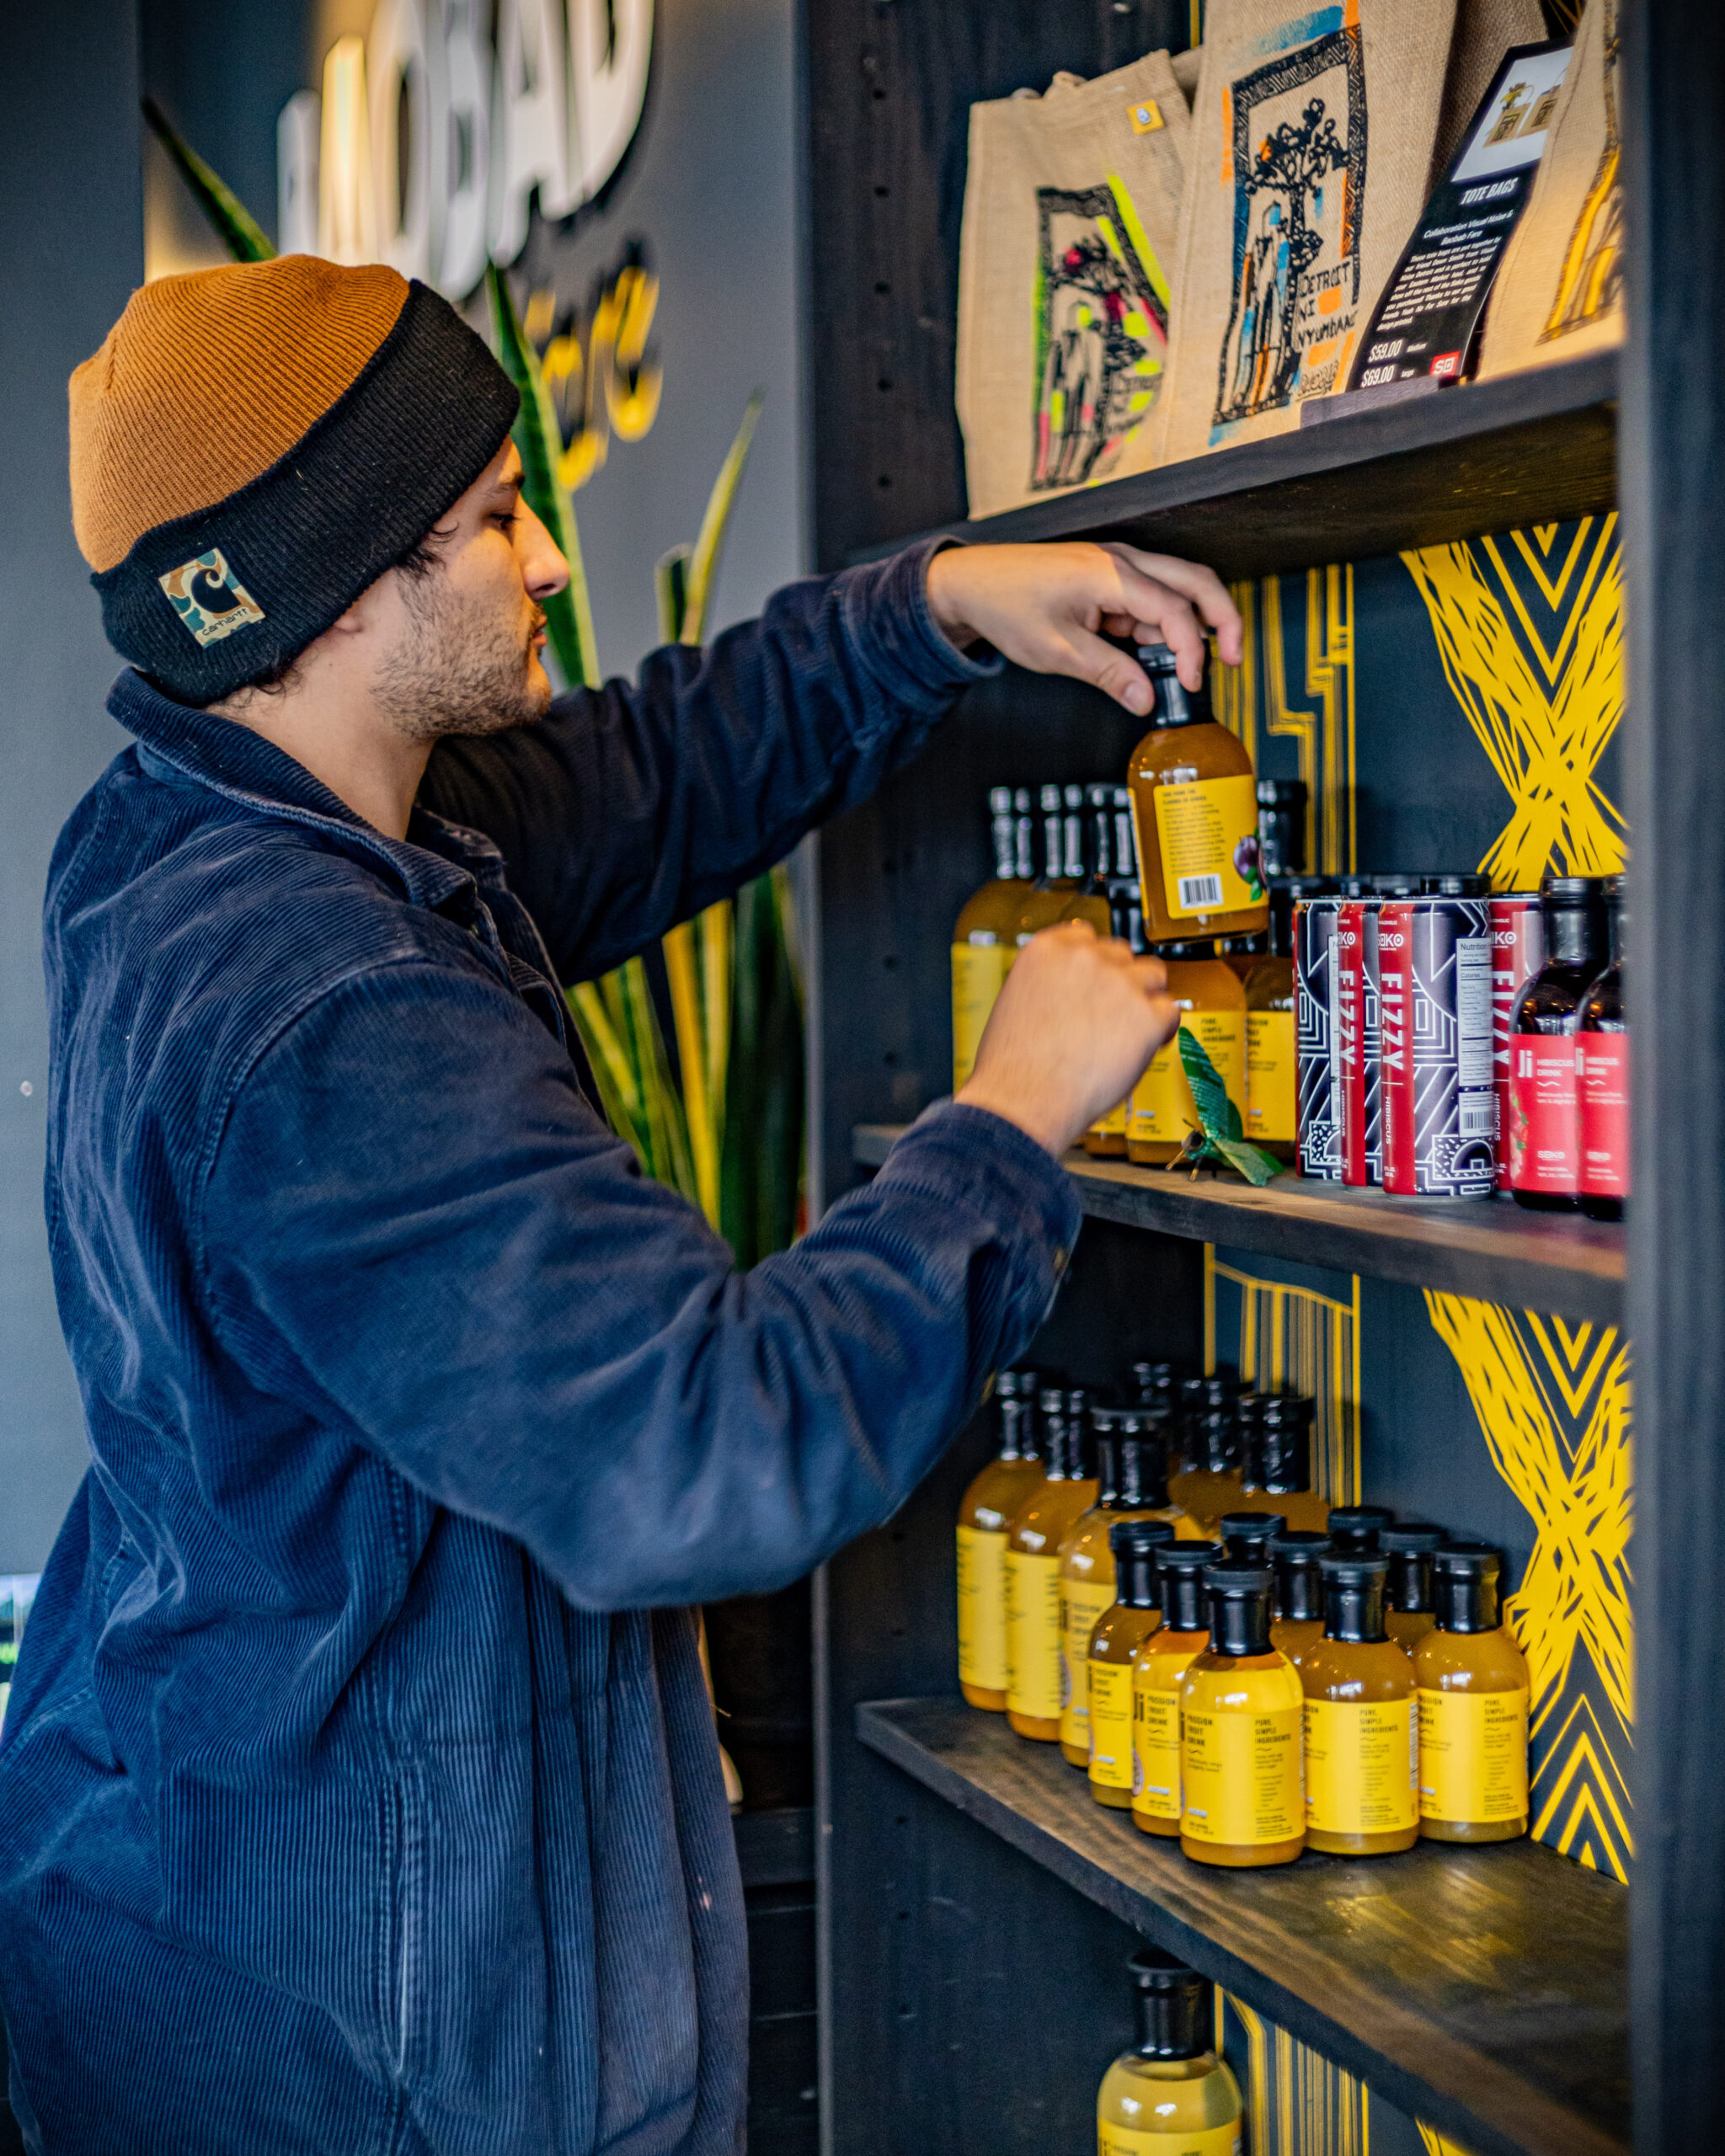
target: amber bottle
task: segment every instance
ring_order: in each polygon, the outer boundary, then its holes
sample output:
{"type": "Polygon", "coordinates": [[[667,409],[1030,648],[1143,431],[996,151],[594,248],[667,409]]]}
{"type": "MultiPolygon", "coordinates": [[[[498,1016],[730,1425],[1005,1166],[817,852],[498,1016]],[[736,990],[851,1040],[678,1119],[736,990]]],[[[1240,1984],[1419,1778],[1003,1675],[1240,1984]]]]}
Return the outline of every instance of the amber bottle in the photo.
{"type": "Polygon", "coordinates": [[[1307,1847],[1330,1854],[1361,1856],[1389,1854],[1411,1848],[1418,1837],[1414,1676],[1409,1657],[1384,1632],[1383,1598],[1389,1560],[1381,1554],[1325,1556],[1319,1561],[1326,1600],[1323,1637],[1304,1652],[1298,1673],[1305,1692],[1305,1767],[1307,1847]]]}
{"type": "Polygon", "coordinates": [[[1308,1396],[1288,1392],[1242,1394],[1236,1410],[1240,1437],[1240,1481],[1246,1503],[1283,1513],[1290,1528],[1327,1534],[1328,1502],[1311,1486],[1311,1437],[1316,1403],[1308,1396]]]}
{"type": "Polygon", "coordinates": [[[1214,2050],[1214,1988],[1194,1971],[1156,1947],[1136,1951],[1128,1962],[1137,1991],[1138,2040],[1135,2047],[1119,2055],[1103,2075],[1097,2099],[1097,2156],[1241,2156],[1242,2105],[1239,2086],[1229,2066],[1214,2050]]]}
{"type": "Polygon", "coordinates": [[[1180,1774],[1180,1684],[1187,1668],[1210,1643],[1205,1574],[1224,1555],[1218,1542],[1177,1542],[1159,1551],[1156,1569],[1162,1621],[1137,1647],[1133,1667],[1134,1779],[1131,1809],[1134,1823],[1144,1832],[1171,1838],[1178,1837],[1182,1807],[1180,1774]]]}
{"type": "Polygon", "coordinates": [[[1541,885],[1546,960],[1521,990],[1511,1018],[1509,1045],[1509,1129],[1507,1135],[1511,1193],[1517,1204],[1535,1210],[1575,1211],[1579,1203],[1579,1110],[1573,1039],[1583,1001],[1606,962],[1605,910],[1600,878],[1547,875],[1541,885]]]}
{"type": "Polygon", "coordinates": [[[1233,1399],[1225,1393],[1218,1404],[1207,1403],[1201,1411],[1184,1417],[1184,1443],[1188,1465],[1170,1481],[1170,1493],[1174,1502],[1192,1516],[1201,1532],[1211,1534],[1223,1513],[1244,1507],[1233,1399]]]}
{"type": "MultiPolygon", "coordinates": [[[[1205,1049],[1234,1104],[1244,1113],[1246,995],[1237,975],[1215,955],[1212,943],[1170,942],[1156,953],[1167,963],[1168,995],[1181,1012],[1180,1022],[1205,1049]]],[[[1178,1158],[1188,1133],[1200,1127],[1198,1113],[1180,1052],[1178,1032],[1154,1056],[1132,1092],[1128,1109],[1127,1155],[1142,1165],[1166,1165],[1178,1158]]]]}
{"type": "Polygon", "coordinates": [[[968,1703],[982,1709],[1005,1712],[1007,1703],[1005,1561],[1008,1528],[1030,1494],[1044,1480],[1036,1430],[1036,1372],[1006,1370],[998,1374],[996,1393],[1001,1444],[998,1455],[976,1476],[965,1492],[956,1524],[959,1687],[968,1703]]]}
{"type": "Polygon", "coordinates": [[[1413,1523],[1382,1528],[1379,1545],[1389,1561],[1385,1602],[1385,1625],[1388,1636],[1411,1655],[1420,1639],[1434,1627],[1432,1587],[1432,1555],[1448,1540],[1445,1529],[1428,1523],[1413,1523]]]}
{"type": "Polygon", "coordinates": [[[1189,1664],[1181,1680],[1182,1790],[1181,1848],[1194,1860],[1231,1867],[1252,1867],[1292,1861],[1305,1847],[1305,1810],[1302,1777],[1302,1693],[1300,1675],[1268,1640],[1271,1575],[1263,1569],[1216,1566],[1206,1573],[1210,1620],[1210,1645],[1189,1664]]]}
{"type": "Polygon", "coordinates": [[[1273,1539],[1268,1552],[1274,1572],[1272,1642],[1298,1668],[1306,1651],[1322,1639],[1323,1632],[1323,1588],[1318,1561],[1333,1550],[1327,1535],[1308,1530],[1290,1529],[1273,1539]]]}
{"type": "Polygon", "coordinates": [[[1019,828],[1012,788],[991,788],[989,797],[996,873],[967,900],[953,927],[951,951],[954,1092],[964,1085],[973,1072],[978,1043],[1013,955],[1018,917],[1033,885],[1028,854],[1028,817],[1023,819],[1027,857],[1021,860],[1019,828]]]}
{"type": "Polygon", "coordinates": [[[1579,1011],[1576,1039],[1578,1113],[1579,1132],[1578,1189],[1581,1211],[1591,1218],[1607,1221],[1622,1219],[1630,1190],[1630,1071],[1627,1023],[1623,994],[1623,964],[1628,925],[1625,878],[1615,876],[1605,882],[1605,895],[1609,910],[1609,964],[1589,990],[1579,1011]]]}
{"type": "Polygon", "coordinates": [[[1059,1741],[1062,1668],[1059,1550],[1068,1529],[1096,1500],[1098,1485],[1087,1471],[1087,1394],[1081,1390],[1045,1387],[1039,1396],[1046,1476],[1015,1515],[1008,1532],[1006,1562],[1008,1722],[1018,1735],[1051,1743],[1059,1741]]]}
{"type": "Polygon", "coordinates": [[[1259,869],[1256,792],[1251,755],[1239,739],[1214,720],[1207,684],[1194,693],[1178,681],[1172,653],[1163,644],[1140,647],[1138,658],[1150,679],[1153,697],[1150,729],[1136,746],[1129,766],[1147,938],[1152,945],[1184,939],[1260,932],[1268,924],[1266,895],[1259,869]]]}
{"type": "Polygon", "coordinates": [[[1498,1550],[1484,1545],[1458,1542],[1432,1553],[1435,1628],[1418,1643],[1413,1660],[1418,1705],[1420,1833],[1424,1838],[1449,1842],[1483,1843],[1514,1838],[1526,1832],[1529,1817],[1527,1744],[1530,1676],[1525,1656],[1501,1621],[1499,1595],[1502,1561],[1498,1550]]]}
{"type": "Polygon", "coordinates": [[[1087,1774],[1092,1796],[1107,1807],[1124,1811],[1130,1808],[1134,1780],[1133,1683],[1135,1657],[1162,1621],[1157,1566],[1161,1550],[1172,1543],[1172,1530],[1166,1521],[1144,1519],[1120,1521],[1109,1529],[1109,1540],[1117,1582],[1116,1602],[1097,1621],[1089,1643],[1090,1746],[1087,1774]]]}
{"type": "Polygon", "coordinates": [[[1040,839],[1040,871],[1020,905],[1012,937],[1012,959],[1039,931],[1059,922],[1078,886],[1078,874],[1067,873],[1066,814],[1062,787],[1046,783],[1039,789],[1040,839]]]}
{"type": "Polygon", "coordinates": [[[1326,1530],[1338,1555],[1366,1555],[1377,1551],[1381,1529],[1393,1522],[1394,1514],[1386,1508],[1366,1505],[1332,1508],[1327,1514],[1326,1530]]]}

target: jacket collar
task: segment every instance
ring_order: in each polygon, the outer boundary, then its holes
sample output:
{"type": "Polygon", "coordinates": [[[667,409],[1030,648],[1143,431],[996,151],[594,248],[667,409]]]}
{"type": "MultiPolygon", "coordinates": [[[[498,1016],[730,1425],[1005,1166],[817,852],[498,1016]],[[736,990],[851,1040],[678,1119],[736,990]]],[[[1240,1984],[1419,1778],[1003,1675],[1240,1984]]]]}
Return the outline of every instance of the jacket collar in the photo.
{"type": "Polygon", "coordinates": [[[471,903],[477,883],[494,883],[500,874],[500,857],[488,839],[415,808],[412,841],[397,841],[375,830],[293,758],[249,728],[205,709],[180,703],[157,689],[136,669],[120,673],[109,696],[107,709],[137,739],[142,755],[262,816],[296,822],[320,830],[342,850],[367,858],[392,873],[412,902],[437,909],[464,892],[471,903]]]}

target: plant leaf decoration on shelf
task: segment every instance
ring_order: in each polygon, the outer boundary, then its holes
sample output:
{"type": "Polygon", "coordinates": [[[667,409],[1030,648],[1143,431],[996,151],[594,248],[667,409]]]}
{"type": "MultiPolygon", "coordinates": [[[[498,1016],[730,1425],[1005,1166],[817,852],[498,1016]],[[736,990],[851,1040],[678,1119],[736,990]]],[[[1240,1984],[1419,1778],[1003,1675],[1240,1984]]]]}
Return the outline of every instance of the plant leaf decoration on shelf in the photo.
{"type": "Polygon", "coordinates": [[[255,263],[274,259],[277,251],[242,201],[212,169],[179,135],[152,97],[142,99],[142,114],[235,261],[255,263]]]}
{"type": "Polygon", "coordinates": [[[1169,1166],[1200,1165],[1208,1162],[1232,1167],[1254,1187],[1261,1187],[1280,1171],[1281,1163],[1246,1139],[1239,1109],[1229,1095],[1210,1054],[1192,1030],[1183,1025],[1177,1035],[1182,1062],[1203,1129],[1188,1133],[1182,1152],[1169,1166]]]}

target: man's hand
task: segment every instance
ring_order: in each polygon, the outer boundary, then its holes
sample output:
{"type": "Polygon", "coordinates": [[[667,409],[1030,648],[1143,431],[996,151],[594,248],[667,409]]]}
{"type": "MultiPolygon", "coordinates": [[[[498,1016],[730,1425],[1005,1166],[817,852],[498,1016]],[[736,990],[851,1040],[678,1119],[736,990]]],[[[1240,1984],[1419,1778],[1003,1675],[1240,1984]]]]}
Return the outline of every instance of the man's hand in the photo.
{"type": "Polygon", "coordinates": [[[963,1104],[985,1108],[1012,1123],[1057,1156],[1134,1086],[1156,1051],[1174,1034],[1180,1014],[1167,995],[1166,969],[1156,958],[1135,958],[1124,941],[1098,938],[1088,922],[1062,923],[1034,937],[1014,963],[983,1033],[972,1077],[954,1097],[963,1104]]]}
{"type": "Polygon", "coordinates": [[[985,640],[1014,663],[1034,671],[1066,675],[1096,685],[1135,716],[1147,715],[1151,700],[1149,681],[1134,659],[1103,640],[1103,634],[1167,643],[1175,655],[1181,682],[1195,691],[1202,679],[1205,625],[1217,632],[1222,660],[1238,664],[1243,649],[1241,617],[1221,581],[1208,568],[1118,543],[1063,543],[948,547],[932,558],[927,574],[929,605],[943,632],[959,646],[985,640]]]}

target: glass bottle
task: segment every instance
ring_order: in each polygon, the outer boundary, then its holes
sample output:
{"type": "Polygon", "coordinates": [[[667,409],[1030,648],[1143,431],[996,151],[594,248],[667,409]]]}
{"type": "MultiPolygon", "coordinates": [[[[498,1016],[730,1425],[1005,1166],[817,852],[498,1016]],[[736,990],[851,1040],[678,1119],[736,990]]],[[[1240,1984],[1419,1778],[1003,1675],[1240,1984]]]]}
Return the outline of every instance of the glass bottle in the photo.
{"type": "Polygon", "coordinates": [[[971,1481],[962,1501],[956,1529],[957,1550],[959,1668],[962,1694],[972,1706],[1003,1713],[1007,1705],[1005,1558],[1008,1528],[1028,1497],[1044,1481],[1043,1462],[1039,1455],[1034,1402],[1036,1372],[1007,1370],[1001,1373],[996,1384],[1001,1442],[999,1454],[971,1481]]]}
{"type": "Polygon", "coordinates": [[[1367,1555],[1378,1550],[1381,1529],[1392,1523],[1394,1515],[1387,1508],[1367,1505],[1332,1508],[1327,1516],[1326,1530],[1338,1555],[1367,1555]]]}
{"type": "Polygon", "coordinates": [[[1306,1651],[1322,1639],[1323,1632],[1323,1590],[1318,1561],[1333,1550],[1327,1535],[1309,1530],[1288,1529],[1273,1540],[1268,1550],[1274,1573],[1272,1642],[1299,1669],[1306,1651]]]}
{"type": "Polygon", "coordinates": [[[1577,1037],[1577,1076],[1579,1130],[1579,1203],[1583,1213],[1598,1220],[1621,1219],[1630,1187],[1630,1048],[1622,990],[1622,969],[1628,923],[1625,878],[1616,876],[1606,880],[1605,891],[1609,910],[1609,964],[1589,990],[1581,1006],[1577,1037]]]}
{"type": "MultiPolygon", "coordinates": [[[[1209,1054],[1231,1099],[1244,1115],[1246,992],[1236,973],[1217,958],[1210,942],[1172,942],[1156,953],[1167,962],[1167,994],[1181,1011],[1180,1027],[1189,1030],[1209,1054]]],[[[1156,1054],[1131,1094],[1128,1113],[1127,1154],[1134,1162],[1165,1166],[1178,1156],[1188,1132],[1199,1127],[1198,1113],[1180,1052],[1178,1033],[1156,1054]]]]}
{"type": "Polygon", "coordinates": [[[1227,1867],[1253,1867],[1292,1861],[1305,1847],[1305,1810],[1301,1768],[1303,1703],[1300,1674],[1269,1641],[1270,1573],[1265,1570],[1220,1565],[1206,1572],[1210,1620],[1210,1645],[1191,1662],[1181,1679],[1182,1852],[1194,1860],[1227,1867]]]}
{"type": "Polygon", "coordinates": [[[1153,946],[1172,940],[1259,932],[1267,926],[1267,901],[1259,869],[1256,792],[1251,755],[1239,739],[1214,719],[1208,685],[1188,692],[1178,680],[1172,654],[1165,644],[1140,646],[1138,659],[1150,679],[1153,698],[1149,730],[1136,746],[1129,765],[1128,781],[1133,800],[1147,938],[1153,946]]]}
{"type": "Polygon", "coordinates": [[[1108,1531],[1117,1584],[1116,1600],[1096,1623],[1089,1642],[1090,1743],[1087,1772],[1091,1796],[1104,1806],[1122,1811],[1130,1809],[1134,1785],[1133,1673],[1135,1653],[1162,1622],[1157,1564],[1161,1550],[1173,1542],[1172,1529],[1166,1520],[1130,1519],[1116,1522],[1108,1531]]]}
{"type": "Polygon", "coordinates": [[[966,901],[953,927],[951,947],[954,1092],[971,1076],[980,1037],[1010,963],[1020,910],[1032,888],[1028,862],[1019,861],[1012,789],[998,786],[988,794],[996,873],[966,901]]]}
{"type": "Polygon", "coordinates": [[[1097,2100],[1097,2156],[1242,2156],[1242,2097],[1232,2071],[1212,2047],[1215,2017],[1214,1989],[1199,1973],[1155,1946],[1135,1951],[1128,1962],[1136,1992],[1138,2042],[1113,2062],[1103,2077],[1097,2100]]]}
{"type": "Polygon", "coordinates": [[[1009,965],[1035,934],[1059,921],[1077,887],[1078,877],[1066,873],[1066,830],[1063,788],[1055,784],[1041,785],[1038,793],[1041,829],[1041,870],[1019,905],[1009,965]]]}
{"type": "Polygon", "coordinates": [[[1247,1065],[1244,1122],[1247,1138],[1290,1166],[1295,1161],[1297,1100],[1296,1000],[1293,962],[1294,905],[1297,899],[1327,895],[1334,889],[1333,879],[1315,876],[1279,878],[1270,885],[1267,955],[1258,959],[1245,976],[1247,1065]]]}
{"type": "Polygon", "coordinates": [[[1268,953],[1269,944],[1268,931],[1255,934],[1232,936],[1216,939],[1216,954],[1244,984],[1254,969],[1268,953]]]}
{"type": "Polygon", "coordinates": [[[1383,1527],[1379,1545],[1389,1560],[1385,1601],[1385,1625],[1388,1636],[1409,1653],[1435,1623],[1432,1596],[1432,1554],[1449,1540],[1445,1529],[1427,1522],[1383,1527]]]}
{"type": "Polygon", "coordinates": [[[1498,1550],[1482,1544],[1456,1542],[1432,1554],[1435,1627],[1419,1641],[1413,1657],[1418,1708],[1420,1834],[1424,1838],[1454,1843],[1498,1842],[1525,1833],[1529,1817],[1527,1746],[1530,1675],[1523,1652],[1501,1621],[1499,1595],[1502,1561],[1498,1550]]]}
{"type": "Polygon", "coordinates": [[[1018,1735],[1054,1743],[1059,1740],[1062,1670],[1059,1550],[1067,1530],[1096,1499],[1099,1485],[1087,1473],[1085,1419],[1088,1401],[1084,1390],[1044,1387],[1039,1400],[1046,1468],[1045,1481],[1032,1492],[1012,1522],[1006,1554],[1008,1723],[1018,1735]]]}
{"type": "Polygon", "coordinates": [[[1177,1542],[1159,1551],[1156,1568],[1162,1620],[1135,1650],[1133,1668],[1134,1774],[1131,1812],[1134,1824],[1146,1833],[1173,1839],[1179,1834],[1182,1807],[1180,1772],[1180,1686],[1185,1670],[1210,1642],[1205,1574],[1224,1556],[1219,1542],[1177,1542]]]}
{"type": "Polygon", "coordinates": [[[1382,1554],[1331,1556],[1319,1559],[1326,1604],[1323,1636],[1304,1651],[1299,1673],[1305,1693],[1305,1767],[1307,1847],[1332,1854],[1377,1855],[1407,1849],[1418,1838],[1414,1673],[1408,1655],[1386,1636],[1382,1603],[1389,1561],[1382,1554]]]}
{"type": "Polygon", "coordinates": [[[1284,1532],[1288,1523],[1281,1513],[1252,1510],[1239,1510],[1223,1514],[1217,1524],[1229,1564],[1265,1568],[1269,1567],[1268,1545],[1274,1538],[1284,1532]]]}
{"type": "MultiPolygon", "coordinates": [[[[1118,881],[1114,862],[1114,786],[1094,783],[1083,790],[1087,805],[1087,841],[1081,865],[1083,880],[1069,902],[1064,918],[1088,921],[1101,938],[1120,934],[1116,894],[1118,881]]],[[[1126,1105],[1124,1098],[1083,1133],[1081,1142],[1086,1153],[1097,1157],[1121,1157],[1125,1154],[1126,1105]]]]}
{"type": "Polygon", "coordinates": [[[1579,1121],[1573,1038],[1585,994],[1606,963],[1603,883],[1596,878],[1548,875],[1541,888],[1546,960],[1520,992],[1510,1023],[1509,1185],[1516,1203],[1534,1210],[1576,1210],[1579,1194],[1579,1121]]]}
{"type": "Polygon", "coordinates": [[[1242,1508],[1243,1494],[1241,1480],[1235,1408],[1232,1401],[1226,1397],[1222,1405],[1206,1405],[1200,1413],[1187,1417],[1185,1440],[1188,1465],[1169,1482],[1171,1497],[1192,1517],[1203,1534],[1212,1534],[1223,1513],[1242,1508]]]}
{"type": "Polygon", "coordinates": [[[1316,1402],[1309,1396],[1288,1391],[1241,1396],[1241,1486],[1247,1502],[1259,1505],[1266,1497],[1275,1501],[1270,1508],[1284,1514],[1289,1527],[1327,1534],[1328,1502],[1311,1486],[1311,1438],[1316,1402]],[[1249,1415],[1244,1412],[1248,1398],[1255,1402],[1249,1415]]]}

